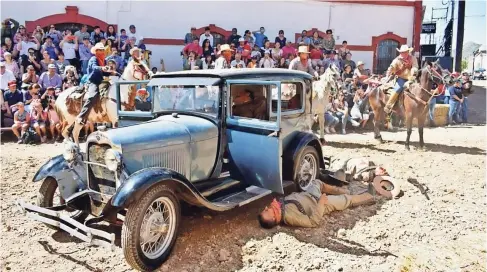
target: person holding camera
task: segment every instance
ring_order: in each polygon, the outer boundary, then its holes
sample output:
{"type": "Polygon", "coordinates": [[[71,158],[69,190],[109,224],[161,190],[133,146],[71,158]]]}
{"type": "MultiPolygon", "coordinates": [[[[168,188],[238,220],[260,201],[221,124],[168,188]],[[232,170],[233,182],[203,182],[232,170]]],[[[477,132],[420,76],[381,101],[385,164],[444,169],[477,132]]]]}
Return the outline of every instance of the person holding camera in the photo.
{"type": "Polygon", "coordinates": [[[55,26],[54,25],[50,25],[50,27],[49,32],[45,34],[44,38],[50,37],[55,46],[59,46],[60,42],[62,39],[62,35],[60,31],[56,30],[55,26]]]}
{"type": "Polygon", "coordinates": [[[70,30],[66,30],[66,34],[62,41],[61,40],[60,47],[61,47],[64,54],[65,59],[72,65],[78,69],[79,69],[79,60],[76,56],[76,52],[78,49],[78,41],[77,36],[73,35],[72,34],[70,30]]]}
{"type": "Polygon", "coordinates": [[[37,61],[35,51],[40,49],[40,44],[38,40],[33,36],[24,35],[26,36],[22,36],[22,41],[18,43],[17,48],[20,53],[21,61],[21,70],[22,74],[25,70],[25,67],[32,65],[38,70],[42,69],[40,65],[37,61]]]}
{"type": "Polygon", "coordinates": [[[27,65],[26,74],[25,72],[22,76],[22,85],[29,85],[35,83],[37,83],[39,80],[39,76],[37,75],[33,65],[29,65],[28,67],[27,65]]]}

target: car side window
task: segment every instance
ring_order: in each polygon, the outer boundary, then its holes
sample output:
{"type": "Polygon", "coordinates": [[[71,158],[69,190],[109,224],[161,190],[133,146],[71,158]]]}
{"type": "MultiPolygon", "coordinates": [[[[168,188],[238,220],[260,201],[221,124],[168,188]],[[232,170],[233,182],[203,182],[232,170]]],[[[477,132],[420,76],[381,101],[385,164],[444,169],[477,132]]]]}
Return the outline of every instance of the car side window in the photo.
{"type": "Polygon", "coordinates": [[[271,87],[276,85],[245,84],[230,84],[230,117],[232,118],[236,117],[241,118],[257,119],[265,121],[269,121],[269,112],[268,99],[271,87]]]}
{"type": "MultiPolygon", "coordinates": [[[[281,83],[281,111],[283,115],[290,114],[298,112],[302,112],[304,109],[304,93],[303,84],[298,82],[294,82],[290,83],[281,83]]],[[[277,112],[277,88],[272,88],[272,112],[275,113],[277,112]]]]}

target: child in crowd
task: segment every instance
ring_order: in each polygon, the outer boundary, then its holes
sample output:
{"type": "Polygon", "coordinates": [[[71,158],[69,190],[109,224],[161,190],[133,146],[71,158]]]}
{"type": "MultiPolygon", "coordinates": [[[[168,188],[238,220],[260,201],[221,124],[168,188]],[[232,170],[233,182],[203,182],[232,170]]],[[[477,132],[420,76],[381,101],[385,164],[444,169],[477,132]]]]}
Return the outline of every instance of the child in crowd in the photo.
{"type": "Polygon", "coordinates": [[[55,106],[55,100],[51,100],[48,106],[47,110],[50,130],[53,141],[60,141],[62,129],[62,126],[58,115],[54,108],[55,106]]]}
{"type": "Polygon", "coordinates": [[[31,125],[33,126],[41,140],[42,143],[45,143],[47,139],[46,130],[46,123],[48,120],[47,112],[43,110],[41,102],[39,100],[35,100],[31,105],[32,105],[30,117],[31,125]]]}
{"type": "Polygon", "coordinates": [[[30,121],[30,117],[28,113],[25,109],[24,105],[21,101],[16,104],[18,110],[15,112],[14,117],[14,125],[12,126],[12,130],[14,134],[18,139],[18,144],[22,144],[23,142],[22,137],[29,127],[30,121]]]}

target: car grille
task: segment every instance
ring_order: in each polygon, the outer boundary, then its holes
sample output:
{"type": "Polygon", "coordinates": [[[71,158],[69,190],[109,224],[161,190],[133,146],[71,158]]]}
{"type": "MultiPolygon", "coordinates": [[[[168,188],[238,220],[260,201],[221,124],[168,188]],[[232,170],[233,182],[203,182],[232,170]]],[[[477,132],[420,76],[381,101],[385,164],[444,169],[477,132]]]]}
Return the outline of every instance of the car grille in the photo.
{"type": "MultiPolygon", "coordinates": [[[[115,173],[107,169],[108,168],[97,165],[89,164],[89,183],[90,189],[97,191],[104,194],[111,195],[115,194],[116,188],[116,180],[115,173]]],[[[106,150],[110,149],[109,145],[90,144],[88,150],[88,161],[100,164],[105,165],[104,157],[106,150]]]]}
{"type": "Polygon", "coordinates": [[[162,152],[157,152],[143,155],[142,158],[144,168],[153,167],[162,167],[171,169],[185,176],[189,174],[188,164],[188,160],[189,156],[183,148],[176,147],[175,149],[166,150],[162,152]]]}

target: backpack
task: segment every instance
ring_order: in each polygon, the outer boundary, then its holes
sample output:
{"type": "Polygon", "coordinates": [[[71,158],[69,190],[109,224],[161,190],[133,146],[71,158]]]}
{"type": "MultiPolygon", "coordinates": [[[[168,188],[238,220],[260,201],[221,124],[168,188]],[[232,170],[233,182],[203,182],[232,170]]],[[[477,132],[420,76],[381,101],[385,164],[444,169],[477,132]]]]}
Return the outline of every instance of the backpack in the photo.
{"type": "Polygon", "coordinates": [[[22,136],[21,138],[23,143],[26,144],[34,144],[38,142],[40,142],[40,138],[37,134],[33,128],[29,128],[22,136]]]}

